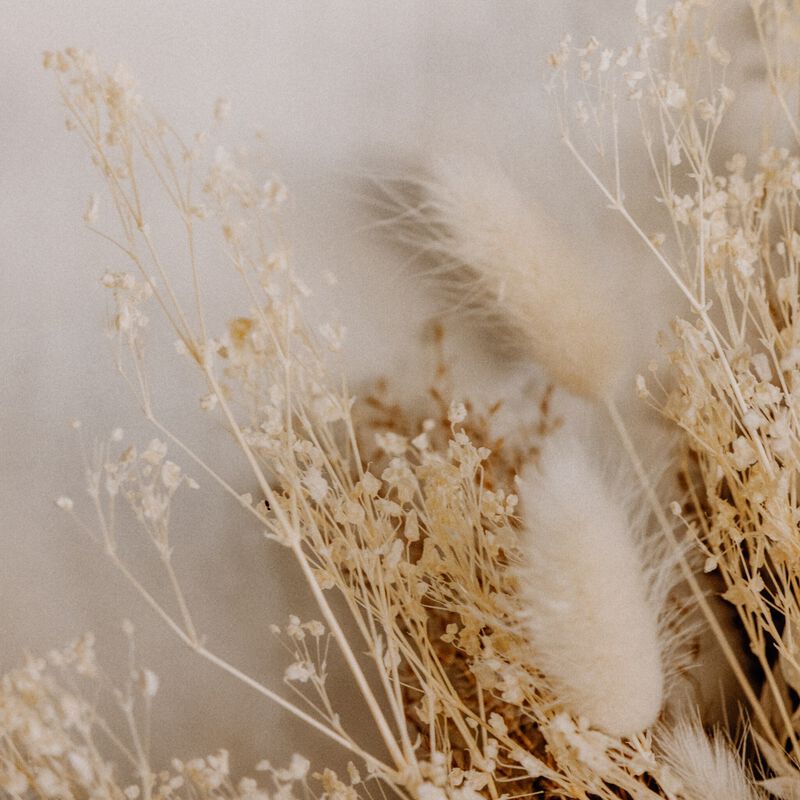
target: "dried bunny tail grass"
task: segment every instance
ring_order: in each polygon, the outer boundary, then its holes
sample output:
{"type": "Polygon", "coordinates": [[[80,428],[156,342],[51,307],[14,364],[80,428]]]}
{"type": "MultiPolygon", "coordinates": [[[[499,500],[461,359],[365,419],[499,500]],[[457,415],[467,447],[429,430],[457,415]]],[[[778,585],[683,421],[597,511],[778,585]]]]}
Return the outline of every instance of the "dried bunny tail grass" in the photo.
{"type": "Polygon", "coordinates": [[[668,649],[660,616],[674,569],[668,559],[663,569],[648,569],[648,564],[658,563],[654,553],[649,556],[636,533],[630,508],[632,493],[627,497],[606,478],[577,439],[564,435],[550,441],[541,454],[541,472],[526,471],[518,483],[525,529],[519,584],[525,610],[524,624],[531,638],[534,662],[553,684],[558,696],[570,710],[608,733],[630,737],[651,726],[659,715],[665,696],[665,656],[668,649]]]}
{"type": "Polygon", "coordinates": [[[664,763],[668,768],[671,777],[678,780],[681,786],[669,786],[685,800],[762,800],[767,796],[757,788],[751,776],[727,739],[719,731],[710,736],[705,733],[698,719],[689,717],[682,717],[674,724],[659,733],[658,745],[664,763]]]}
{"type": "Polygon", "coordinates": [[[436,162],[425,179],[410,182],[417,204],[394,194],[390,199],[403,210],[396,218],[396,230],[405,243],[431,256],[437,264],[434,273],[455,307],[469,309],[490,326],[494,335],[503,332],[514,349],[521,349],[544,366],[557,382],[579,395],[600,398],[612,392],[623,366],[624,336],[611,302],[601,300],[607,293],[595,272],[581,265],[568,241],[562,241],[556,226],[546,212],[525,200],[500,168],[479,160],[451,157],[436,162]]]}

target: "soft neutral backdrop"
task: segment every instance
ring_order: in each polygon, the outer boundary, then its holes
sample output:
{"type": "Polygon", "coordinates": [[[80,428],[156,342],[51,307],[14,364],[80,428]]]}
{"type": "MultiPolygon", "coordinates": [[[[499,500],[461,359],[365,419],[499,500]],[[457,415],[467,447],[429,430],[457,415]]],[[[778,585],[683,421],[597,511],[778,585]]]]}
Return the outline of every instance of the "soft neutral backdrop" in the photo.
{"type": "MultiPolygon", "coordinates": [[[[206,125],[216,98],[227,97],[233,109],[222,135],[232,146],[260,127],[268,133],[271,157],[292,191],[290,230],[300,269],[316,287],[323,269],[337,272],[340,284],[317,302],[349,326],[348,368],[355,383],[383,374],[402,375],[410,386],[420,382],[420,335],[436,301],[403,255],[376,236],[363,176],[417,167],[434,154],[475,150],[501,162],[525,191],[547,203],[596,268],[611,271],[640,257],[559,145],[551,104],[542,90],[546,56],[566,30],[621,42],[632,28],[632,2],[578,0],[353,2],[89,0],[0,0],[0,109],[0,404],[3,430],[0,445],[0,663],[7,668],[27,649],[43,652],[92,628],[111,664],[118,658],[120,618],[135,620],[144,660],[164,676],[157,714],[159,759],[171,750],[183,756],[226,746],[236,752],[236,768],[299,749],[316,756],[322,743],[191,656],[162,633],[138,599],[110,573],[110,568],[52,506],[52,499],[65,491],[80,500],[82,480],[77,441],[67,422],[80,417],[90,438],[121,424],[134,438],[149,435],[115,373],[102,331],[107,307],[97,280],[113,255],[80,225],[85,199],[99,187],[78,139],[66,133],[53,79],[40,68],[41,51],[71,45],[94,49],[108,67],[122,60],[138,78],[144,95],[180,129],[190,134],[206,125]]],[[[281,552],[267,548],[237,509],[204,488],[183,510],[178,561],[202,627],[222,654],[276,686],[285,664],[266,630],[305,601],[281,552]]],[[[467,384],[507,377],[516,367],[493,363],[492,349],[473,336],[458,357],[459,373],[467,384]]],[[[164,417],[182,426],[178,381],[163,364],[158,389],[164,417]]],[[[629,273],[629,298],[642,289],[641,269],[629,273]]],[[[228,476],[245,480],[238,465],[222,457],[228,476]]],[[[223,303],[226,285],[218,275],[212,278],[223,303]]]]}

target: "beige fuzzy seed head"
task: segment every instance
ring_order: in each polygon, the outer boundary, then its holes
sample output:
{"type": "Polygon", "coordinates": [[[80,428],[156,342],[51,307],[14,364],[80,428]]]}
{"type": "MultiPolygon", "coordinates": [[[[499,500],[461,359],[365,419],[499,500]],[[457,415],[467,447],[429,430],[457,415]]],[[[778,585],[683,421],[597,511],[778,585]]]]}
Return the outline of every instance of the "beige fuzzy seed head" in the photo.
{"type": "Polygon", "coordinates": [[[624,365],[624,333],[600,274],[586,265],[544,210],[525,200],[501,170],[479,161],[451,158],[438,161],[421,187],[424,199],[418,211],[423,227],[422,244],[444,264],[440,273],[454,297],[467,298],[477,312],[491,323],[495,333],[499,327],[508,327],[514,344],[543,366],[557,382],[574,393],[596,399],[611,393],[624,365]]]}
{"type": "Polygon", "coordinates": [[[632,736],[653,725],[662,707],[665,682],[658,620],[659,614],[650,595],[642,552],[633,533],[626,498],[619,498],[578,441],[562,435],[548,445],[542,455],[541,470],[530,469],[521,476],[519,490],[525,527],[523,563],[519,583],[527,633],[531,638],[532,659],[553,685],[559,699],[574,715],[586,717],[592,725],[612,735],[632,736]]]}
{"type": "Polygon", "coordinates": [[[739,757],[722,734],[716,733],[710,736],[705,733],[698,720],[690,718],[682,718],[658,736],[658,742],[664,763],[668,766],[670,773],[679,784],[680,797],[690,800],[762,800],[765,796],[754,784],[751,777],[745,769],[739,757]]]}

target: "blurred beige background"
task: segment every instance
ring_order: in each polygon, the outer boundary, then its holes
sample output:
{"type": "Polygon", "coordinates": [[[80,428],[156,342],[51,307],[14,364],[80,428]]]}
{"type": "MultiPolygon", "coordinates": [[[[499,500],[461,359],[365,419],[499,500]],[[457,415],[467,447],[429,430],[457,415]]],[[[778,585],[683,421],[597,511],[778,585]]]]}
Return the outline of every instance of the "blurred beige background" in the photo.
{"type": "MultiPolygon", "coordinates": [[[[135,620],[145,662],[163,676],[156,721],[158,752],[185,755],[226,747],[236,752],[235,767],[245,769],[262,756],[279,759],[298,748],[314,758],[323,743],[197,660],[164,634],[140,601],[119,582],[101,556],[68,525],[50,501],[62,492],[81,498],[82,478],[76,439],[66,422],[81,417],[88,435],[102,435],[118,424],[139,441],[151,436],[114,371],[102,329],[107,309],[97,280],[113,258],[107,247],[84,232],[80,220],[86,197],[100,186],[77,139],[67,134],[52,77],[40,68],[41,51],[69,45],[95,49],[106,66],[122,60],[137,75],[144,95],[181,130],[190,134],[206,125],[217,97],[227,97],[233,108],[222,137],[233,146],[260,127],[268,133],[274,164],[292,191],[291,235],[300,269],[323,298],[311,301],[349,326],[348,369],[354,382],[384,374],[401,374],[409,385],[426,380],[419,367],[419,332],[436,305],[403,256],[369,230],[376,218],[365,202],[364,175],[418,165],[435,153],[472,149],[498,159],[530,194],[544,200],[600,270],[628,269],[625,299],[636,297],[650,279],[622,232],[559,145],[551,105],[541,88],[545,58],[566,30],[622,43],[632,28],[633,2],[576,0],[337,2],[94,0],[0,0],[0,287],[0,405],[2,416],[0,451],[0,663],[8,668],[27,650],[44,651],[92,628],[111,663],[118,658],[120,618],[135,620]],[[324,269],[338,273],[339,285],[329,291],[318,278],[324,269]]],[[[246,518],[202,481],[203,490],[183,505],[176,557],[202,628],[222,655],[277,687],[285,665],[267,630],[305,602],[281,550],[267,548],[246,518]]],[[[161,414],[202,448],[214,449],[228,476],[246,486],[246,479],[216,430],[193,429],[181,409],[187,395],[180,373],[167,357],[155,363],[161,414]]],[[[490,350],[471,340],[458,359],[464,385],[508,379],[512,368],[495,364],[490,350]]],[[[212,268],[208,276],[223,308],[228,300],[228,279],[212,268]]],[[[135,564],[147,564],[132,541],[130,556],[135,564]]]]}

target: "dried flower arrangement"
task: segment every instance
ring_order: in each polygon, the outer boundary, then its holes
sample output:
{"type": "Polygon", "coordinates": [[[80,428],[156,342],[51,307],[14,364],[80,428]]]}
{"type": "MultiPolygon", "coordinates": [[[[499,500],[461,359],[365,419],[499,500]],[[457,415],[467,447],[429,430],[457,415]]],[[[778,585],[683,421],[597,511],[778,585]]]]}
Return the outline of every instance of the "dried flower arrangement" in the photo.
{"type": "Polygon", "coordinates": [[[126,72],[104,73],[91,54],[73,49],[45,54],[68,112],[68,126],[82,138],[104,182],[115,222],[99,227],[99,199],[92,199],[83,218],[129,265],[101,278],[113,298],[117,366],[157,434],[143,449],[124,444],[121,430],[84,452],[93,523],[68,496],[57,501],[182,644],[350,752],[346,777],[296,755],[285,769],[261,761],[262,781],[231,776],[226,752],[160,768],[149,757],[150,710],[160,682],[138,659],[129,625],[130,679],[117,687],[96,662],[91,635],[3,676],[0,688],[0,789],[11,798],[323,797],[332,800],[389,792],[418,800],[494,798],[680,798],[687,800],[800,796],[797,738],[800,689],[796,479],[800,350],[797,215],[800,172],[798,120],[800,8],[793,0],[750,0],[752,22],[761,45],[764,146],[751,169],[744,154],[718,154],[716,144],[735,95],[724,81],[732,58],[714,35],[713,18],[725,4],[680,0],[652,19],[640,0],[641,40],[617,53],[592,40],[577,49],[567,37],[549,61],[564,142],[613,210],[623,217],[682,293],[685,309],[664,341],[669,363],[634,381],[641,398],[670,422],[676,444],[669,465],[644,463],[617,401],[626,387],[625,328],[601,278],[558,238],[544,211],[530,205],[501,173],[482,164],[448,160],[412,184],[415,203],[401,209],[395,226],[436,260],[443,289],[544,368],[555,383],[608,415],[632,469],[613,471],[553,408],[546,391],[533,418],[500,438],[493,425],[496,406],[482,412],[435,387],[428,410],[397,409],[382,393],[354,400],[331,356],[343,346],[341,329],[311,326],[302,312],[305,288],[294,272],[279,216],[287,191],[275,176],[259,182],[240,159],[219,148],[202,178],[207,143],[201,135],[187,142],[143,103],[126,72]],[[167,450],[240,504],[275,547],[286,547],[319,607],[320,620],[292,619],[277,632],[294,655],[284,675],[293,700],[238,669],[206,645],[173,566],[171,503],[177,492],[198,487],[167,450]],[[203,382],[200,410],[222,421],[252,473],[258,495],[240,492],[159,418],[148,378],[146,336],[153,306],[170,325],[179,354],[203,382]],[[638,116],[668,234],[647,234],[626,199],[619,119],[638,116]],[[213,230],[251,305],[218,336],[211,333],[199,264],[213,230]],[[736,688],[726,702],[741,713],[715,732],[691,681],[708,639],[717,644],[736,688]],[[188,269],[188,302],[152,231],[145,187],[154,183],[173,210],[188,269]],[[329,655],[336,650],[374,725],[373,742],[359,741],[342,721],[330,694],[329,655]],[[125,514],[141,528],[161,562],[171,602],[162,602],[124,559],[125,514]],[[108,689],[123,725],[114,726],[97,710],[97,689],[108,689]],[[668,477],[669,496],[651,476],[656,470],[668,477]]]}

